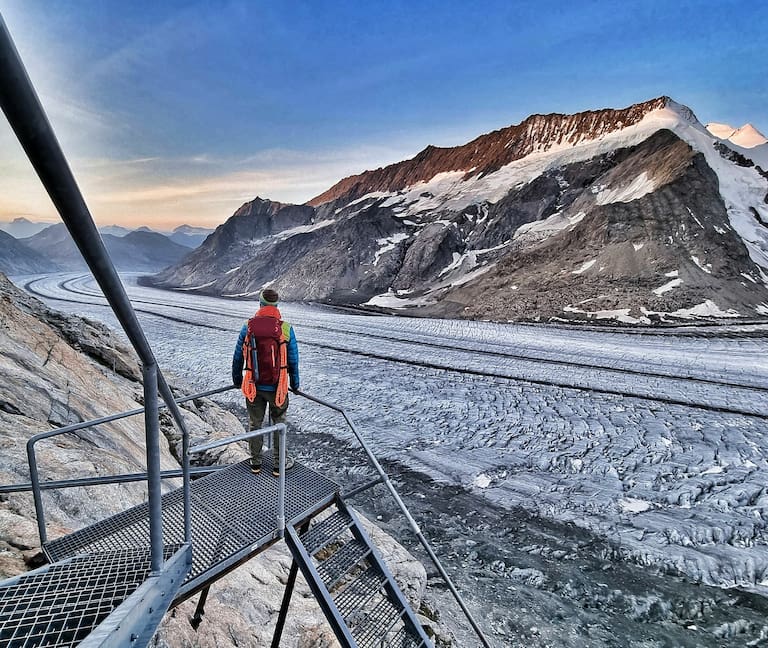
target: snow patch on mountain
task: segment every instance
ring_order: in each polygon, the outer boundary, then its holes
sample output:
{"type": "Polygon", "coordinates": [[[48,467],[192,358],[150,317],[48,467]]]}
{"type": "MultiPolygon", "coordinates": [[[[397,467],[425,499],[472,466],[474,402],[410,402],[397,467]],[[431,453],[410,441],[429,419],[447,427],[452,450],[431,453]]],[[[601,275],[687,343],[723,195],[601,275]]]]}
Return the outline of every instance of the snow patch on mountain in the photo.
{"type": "Polygon", "coordinates": [[[596,197],[596,204],[603,205],[618,202],[630,202],[639,198],[655,190],[656,184],[648,176],[646,172],[642,172],[628,185],[623,187],[609,188],[600,187],[596,197]]]}
{"type": "Polygon", "coordinates": [[[577,275],[581,274],[587,270],[594,266],[597,260],[593,259],[586,262],[577,270],[573,271],[572,270],[572,274],[576,274],[577,275]]]}
{"type": "Polygon", "coordinates": [[[563,308],[563,312],[584,315],[589,319],[604,320],[614,320],[628,324],[647,324],[651,322],[647,317],[635,317],[630,315],[631,309],[629,308],[616,309],[592,311],[581,309],[568,305],[563,308]]]}
{"type": "Polygon", "coordinates": [[[676,278],[661,286],[653,290],[652,292],[657,295],[660,296],[669,291],[677,287],[683,283],[682,279],[676,278]]]}
{"type": "Polygon", "coordinates": [[[711,264],[707,264],[700,260],[696,255],[691,255],[691,259],[697,267],[703,271],[708,274],[712,274],[712,268],[711,264]]]}
{"type": "Polygon", "coordinates": [[[377,241],[380,247],[375,253],[373,265],[378,265],[380,258],[388,252],[395,249],[399,243],[409,238],[409,235],[405,233],[397,233],[392,236],[379,239],[377,241]]]}
{"type": "Polygon", "coordinates": [[[304,225],[298,226],[284,230],[272,235],[274,240],[284,240],[294,236],[319,230],[334,224],[337,222],[331,219],[327,219],[308,225],[304,225]]]}

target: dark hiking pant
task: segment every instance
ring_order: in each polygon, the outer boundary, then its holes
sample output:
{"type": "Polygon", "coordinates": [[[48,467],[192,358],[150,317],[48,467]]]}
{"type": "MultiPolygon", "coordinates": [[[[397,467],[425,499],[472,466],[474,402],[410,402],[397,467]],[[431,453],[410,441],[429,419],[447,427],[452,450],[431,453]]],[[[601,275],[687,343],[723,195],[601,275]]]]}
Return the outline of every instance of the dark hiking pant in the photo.
{"type": "MultiPolygon", "coordinates": [[[[253,402],[246,399],[246,406],[249,417],[249,430],[261,429],[268,406],[271,424],[285,423],[286,412],[288,407],[288,395],[284,404],[279,409],[275,404],[275,392],[257,390],[257,395],[253,402]]],[[[264,436],[259,436],[249,439],[252,465],[260,466],[262,462],[261,456],[264,436]]],[[[273,466],[277,467],[279,462],[279,434],[276,430],[273,434],[273,466]]]]}

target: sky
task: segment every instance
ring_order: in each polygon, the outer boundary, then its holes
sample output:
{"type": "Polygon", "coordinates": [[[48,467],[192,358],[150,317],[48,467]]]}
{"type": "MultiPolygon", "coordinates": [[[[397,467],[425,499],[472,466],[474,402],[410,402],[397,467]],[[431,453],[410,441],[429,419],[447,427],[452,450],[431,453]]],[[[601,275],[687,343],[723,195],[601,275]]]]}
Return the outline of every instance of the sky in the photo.
{"type": "MultiPolygon", "coordinates": [[[[521,121],[531,114],[622,107],[665,94],[691,107],[702,122],[751,123],[768,135],[768,1],[690,0],[452,1],[228,1],[0,0],[0,9],[97,223],[169,229],[184,224],[212,227],[225,221],[239,205],[258,196],[284,202],[304,203],[344,177],[412,157],[427,145],[456,146],[481,134],[521,121]]],[[[19,217],[54,222],[58,217],[4,118],[0,118],[0,221],[19,217]]]]}

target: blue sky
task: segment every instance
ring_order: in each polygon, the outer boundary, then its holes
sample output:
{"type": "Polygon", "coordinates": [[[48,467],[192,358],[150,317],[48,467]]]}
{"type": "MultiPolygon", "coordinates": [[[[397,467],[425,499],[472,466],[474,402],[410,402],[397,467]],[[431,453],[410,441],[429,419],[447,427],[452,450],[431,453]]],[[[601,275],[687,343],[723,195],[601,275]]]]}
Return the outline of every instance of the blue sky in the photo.
{"type": "MultiPolygon", "coordinates": [[[[212,225],[222,222],[243,202],[256,196],[301,203],[326,189],[341,177],[410,157],[427,145],[452,146],[539,112],[570,112],[605,107],[621,107],[667,93],[692,108],[703,122],[751,123],[768,133],[768,3],[760,1],[637,1],[437,2],[155,2],[0,0],[0,7],[98,222],[166,226],[184,223],[212,225]]],[[[55,216],[4,121],[0,125],[0,219],[21,215],[51,221],[55,216]]]]}

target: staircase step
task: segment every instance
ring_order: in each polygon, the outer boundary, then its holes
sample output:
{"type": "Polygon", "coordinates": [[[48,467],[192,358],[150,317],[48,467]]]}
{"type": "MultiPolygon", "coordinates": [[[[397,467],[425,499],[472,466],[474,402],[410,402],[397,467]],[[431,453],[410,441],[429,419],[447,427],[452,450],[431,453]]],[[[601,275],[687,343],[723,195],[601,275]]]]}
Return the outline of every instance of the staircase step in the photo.
{"type": "Polygon", "coordinates": [[[307,532],[300,536],[303,544],[310,555],[313,555],[330,544],[340,536],[343,532],[351,527],[353,522],[350,516],[344,511],[337,510],[331,515],[325,519],[311,527],[307,532]]]}
{"type": "Polygon", "coordinates": [[[351,630],[357,644],[359,648],[378,648],[382,646],[391,645],[386,639],[398,623],[403,623],[402,618],[405,611],[391,602],[386,596],[382,596],[379,602],[366,614],[360,617],[359,622],[351,630]]]}
{"type": "Polygon", "coordinates": [[[354,538],[348,542],[339,549],[328,558],[319,562],[317,569],[328,591],[332,592],[334,588],[355,566],[360,564],[372,553],[371,548],[354,538]]]}
{"type": "Polygon", "coordinates": [[[334,502],[338,510],[300,535],[294,527],[289,528],[286,539],[297,563],[318,599],[341,645],[345,647],[368,648],[433,648],[393,576],[375,550],[371,540],[354,513],[338,496],[334,502]]]}
{"type": "Polygon", "coordinates": [[[355,613],[364,610],[365,607],[382,588],[387,581],[385,577],[377,567],[372,565],[347,585],[339,595],[335,597],[334,601],[343,618],[349,622],[354,622],[355,613]]]}

